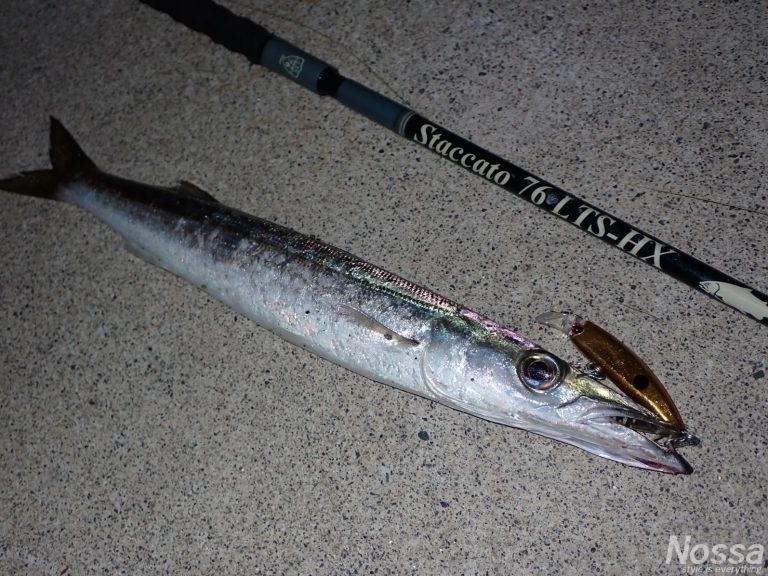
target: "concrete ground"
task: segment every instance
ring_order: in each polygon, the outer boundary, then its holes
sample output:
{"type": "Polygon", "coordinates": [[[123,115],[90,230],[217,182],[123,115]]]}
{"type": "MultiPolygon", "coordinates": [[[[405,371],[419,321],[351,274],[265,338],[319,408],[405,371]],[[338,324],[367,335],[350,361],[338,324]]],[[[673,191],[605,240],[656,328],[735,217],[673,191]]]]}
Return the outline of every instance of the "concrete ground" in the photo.
{"type": "MultiPolygon", "coordinates": [[[[0,20],[0,174],[46,166],[48,116],[60,118],[103,169],[158,185],[189,179],[230,205],[317,236],[444,294],[517,330],[573,362],[579,357],[564,336],[534,322],[538,312],[565,307],[581,312],[631,344],[664,381],[702,446],[683,450],[695,473],[676,477],[629,468],[532,434],[497,426],[367,380],[302,351],[238,316],[190,285],[127,254],[115,234],[74,207],[6,194],[0,199],[0,574],[682,574],[697,567],[758,569],[737,556],[767,545],[768,329],[345,109],[264,71],[135,1],[9,1],[0,20]],[[669,543],[686,541],[693,554],[683,563],[669,543]]],[[[764,2],[421,2],[245,1],[224,3],[363,82],[575,194],[764,291],[768,288],[768,95],[764,2]]]]}

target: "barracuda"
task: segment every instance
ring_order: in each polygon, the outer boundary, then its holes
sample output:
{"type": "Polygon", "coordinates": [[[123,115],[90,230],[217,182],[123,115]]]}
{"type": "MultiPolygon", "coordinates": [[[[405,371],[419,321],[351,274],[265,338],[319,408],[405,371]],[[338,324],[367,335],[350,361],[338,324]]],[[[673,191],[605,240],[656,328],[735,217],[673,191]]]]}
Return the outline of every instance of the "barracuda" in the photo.
{"type": "Polygon", "coordinates": [[[345,252],[287,228],[224,206],[209,194],[186,182],[171,188],[151,186],[116,177],[99,170],[60,123],[51,118],[51,169],[26,172],[0,180],[0,190],[69,202],[85,209],[119,233],[130,252],[195,284],[240,313],[295,344],[366,377],[488,420],[532,432],[584,449],[593,454],[632,466],[674,474],[690,474],[692,467],[663,439],[677,432],[623,394],[594,379],[524,337],[467,308],[345,252]]]}

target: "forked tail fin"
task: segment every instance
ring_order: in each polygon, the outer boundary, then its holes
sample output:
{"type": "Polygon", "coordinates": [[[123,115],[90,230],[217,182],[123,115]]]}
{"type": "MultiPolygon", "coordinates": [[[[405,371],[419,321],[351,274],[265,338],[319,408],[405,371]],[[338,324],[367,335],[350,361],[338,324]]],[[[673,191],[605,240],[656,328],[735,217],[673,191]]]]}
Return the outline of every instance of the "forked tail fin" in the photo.
{"type": "Polygon", "coordinates": [[[0,189],[13,193],[51,199],[58,199],[60,185],[95,170],[96,166],[83,151],[74,138],[61,123],[58,119],[51,117],[50,122],[50,149],[49,153],[52,165],[51,169],[28,171],[0,180],[0,189]]]}

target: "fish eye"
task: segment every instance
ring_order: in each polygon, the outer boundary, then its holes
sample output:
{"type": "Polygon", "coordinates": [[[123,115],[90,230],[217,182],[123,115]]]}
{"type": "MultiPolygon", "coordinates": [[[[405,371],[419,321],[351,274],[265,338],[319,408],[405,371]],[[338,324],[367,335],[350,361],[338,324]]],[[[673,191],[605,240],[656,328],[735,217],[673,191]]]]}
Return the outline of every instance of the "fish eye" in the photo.
{"type": "Polygon", "coordinates": [[[524,385],[530,389],[538,392],[549,390],[557,386],[563,380],[563,371],[557,359],[550,355],[542,352],[532,352],[517,365],[517,373],[524,385]]]}

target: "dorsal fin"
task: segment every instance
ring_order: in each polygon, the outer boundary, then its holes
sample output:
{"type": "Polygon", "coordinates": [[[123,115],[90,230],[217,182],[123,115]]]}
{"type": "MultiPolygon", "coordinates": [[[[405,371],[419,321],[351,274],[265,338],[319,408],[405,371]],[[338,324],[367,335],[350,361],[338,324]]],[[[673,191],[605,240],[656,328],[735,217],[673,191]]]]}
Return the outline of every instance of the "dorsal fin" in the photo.
{"type": "Polygon", "coordinates": [[[194,184],[187,181],[181,180],[176,187],[172,188],[172,190],[183,196],[194,199],[203,200],[211,202],[220,203],[220,201],[218,200],[209,193],[203,190],[194,184]]]}

